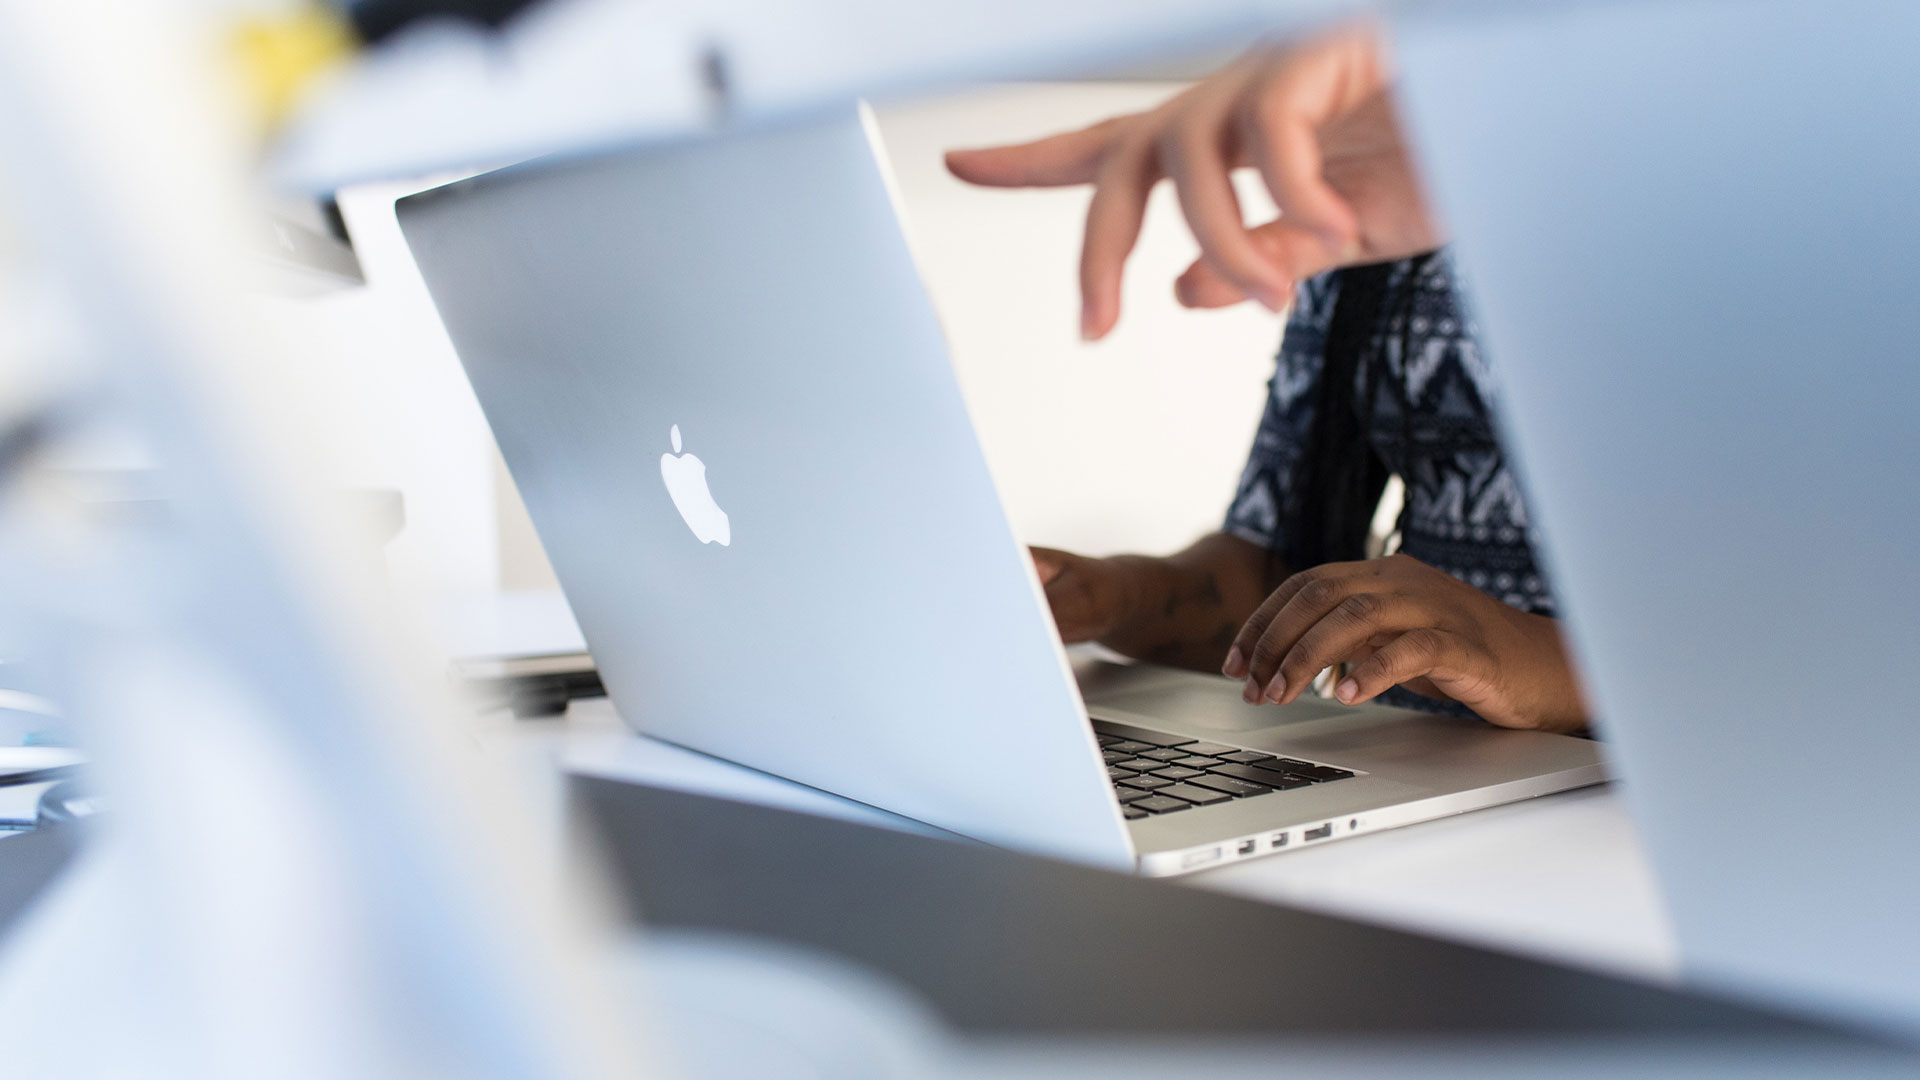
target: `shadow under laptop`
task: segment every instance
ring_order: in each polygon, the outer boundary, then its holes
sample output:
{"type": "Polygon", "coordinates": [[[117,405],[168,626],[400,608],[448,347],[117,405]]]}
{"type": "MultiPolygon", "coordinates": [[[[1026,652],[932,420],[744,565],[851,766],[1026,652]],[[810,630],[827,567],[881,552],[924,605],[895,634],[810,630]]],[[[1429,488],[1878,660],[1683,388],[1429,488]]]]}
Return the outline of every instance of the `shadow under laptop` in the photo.
{"type": "Polygon", "coordinates": [[[864,1010],[886,1031],[921,1030],[914,1015],[996,1072],[1015,1072],[1063,1047],[1062,1067],[1147,1063],[1200,1046],[1231,1052],[1219,1063],[1313,1061],[1339,1075],[1355,1068],[1491,1075],[1552,1060],[1558,1072],[1608,1074],[1633,1065],[1708,1063],[1775,1075],[1910,1072],[1920,1061],[1912,1050],[1868,1035],[1701,994],[1594,973],[1169,883],[1086,868],[987,847],[599,778],[575,777],[575,807],[599,838],[630,912],[678,960],[652,972],[655,983],[674,982],[690,956],[722,955],[735,972],[752,971],[757,948],[765,969],[849,971],[856,999],[879,1002],[872,987],[891,984],[906,1003],[864,1010]],[[995,1056],[1011,1044],[1025,1048],[1017,1060],[995,1056]]]}

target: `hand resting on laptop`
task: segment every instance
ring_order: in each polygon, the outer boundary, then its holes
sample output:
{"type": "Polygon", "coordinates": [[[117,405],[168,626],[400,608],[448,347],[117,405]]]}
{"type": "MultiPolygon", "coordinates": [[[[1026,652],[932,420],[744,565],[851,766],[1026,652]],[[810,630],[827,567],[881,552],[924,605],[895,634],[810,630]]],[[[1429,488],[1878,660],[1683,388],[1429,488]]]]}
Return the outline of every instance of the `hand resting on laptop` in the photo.
{"type": "Polygon", "coordinates": [[[1404,554],[1358,562],[1330,563],[1287,577],[1263,602],[1257,602],[1269,553],[1232,535],[1216,532],[1171,558],[1125,555],[1099,559],[1042,547],[1031,551],[1063,641],[1097,641],[1135,659],[1211,671],[1225,655],[1224,674],[1247,681],[1247,702],[1295,702],[1323,668],[1346,664],[1335,698],[1345,704],[1361,704],[1396,686],[1430,698],[1455,701],[1497,725],[1568,733],[1588,726],[1578,687],[1554,619],[1515,608],[1404,554]]]}
{"type": "Polygon", "coordinates": [[[1275,590],[1244,625],[1230,649],[1222,672],[1246,680],[1245,700],[1284,704],[1296,700],[1321,670],[1342,662],[1347,666],[1334,694],[1343,704],[1365,703],[1396,684],[1425,696],[1453,699],[1498,726],[1569,732],[1587,727],[1585,712],[1555,619],[1521,611],[1405,554],[1364,561],[1331,563],[1295,574],[1275,590]]]}

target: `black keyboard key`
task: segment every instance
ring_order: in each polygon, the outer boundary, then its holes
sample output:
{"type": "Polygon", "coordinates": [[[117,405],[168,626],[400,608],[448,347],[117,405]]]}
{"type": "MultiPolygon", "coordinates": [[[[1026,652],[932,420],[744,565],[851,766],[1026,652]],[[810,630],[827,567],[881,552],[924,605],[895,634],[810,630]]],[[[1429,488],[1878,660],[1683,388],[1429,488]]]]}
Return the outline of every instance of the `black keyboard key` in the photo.
{"type": "Polygon", "coordinates": [[[1253,763],[1255,767],[1294,776],[1318,783],[1319,775],[1323,768],[1312,763],[1290,758],[1281,757],[1270,760],[1253,763]]]}
{"type": "Polygon", "coordinates": [[[1231,795],[1211,789],[1187,784],[1179,784],[1157,791],[1158,796],[1176,798],[1199,805],[1207,805],[1231,801],[1231,795]]]}
{"type": "Polygon", "coordinates": [[[1201,770],[1175,765],[1165,768],[1154,770],[1153,775],[1173,780],[1185,780],[1198,776],[1207,775],[1201,770]]]}
{"type": "Polygon", "coordinates": [[[1174,781],[1150,775],[1138,775],[1117,781],[1121,784],[1139,789],[1151,791],[1160,788],[1172,785],[1174,781]]]}
{"type": "Polygon", "coordinates": [[[1103,744],[1107,750],[1120,751],[1131,755],[1155,748],[1152,745],[1134,740],[1125,740],[1115,739],[1109,743],[1103,744]]]}
{"type": "Polygon", "coordinates": [[[1123,811],[1124,817],[1128,820],[1142,819],[1148,817],[1148,813],[1133,806],[1124,806],[1123,811]]]}
{"type": "Polygon", "coordinates": [[[1122,740],[1117,736],[1097,734],[1096,739],[1097,743],[1104,748],[1109,746],[1122,740]]]}
{"type": "Polygon", "coordinates": [[[1285,776],[1290,780],[1305,780],[1310,784],[1319,784],[1319,780],[1302,773],[1305,769],[1314,769],[1309,765],[1289,765],[1283,769],[1276,761],[1261,761],[1260,765],[1254,765],[1253,769],[1259,769],[1270,776],[1285,776]]]}
{"type": "Polygon", "coordinates": [[[1095,719],[1090,722],[1097,733],[1114,735],[1158,747],[1168,747],[1184,745],[1195,741],[1192,737],[1173,735],[1100,719],[1095,719]]]}
{"type": "Polygon", "coordinates": [[[1164,763],[1157,760],[1135,757],[1131,757],[1111,764],[1120,768],[1127,769],[1138,772],[1152,771],[1164,767],[1164,763]]]}
{"type": "Polygon", "coordinates": [[[1109,765],[1126,760],[1134,755],[1130,753],[1120,752],[1109,749],[1102,752],[1103,760],[1109,765]]]}
{"type": "Polygon", "coordinates": [[[1214,774],[1282,790],[1304,787],[1312,784],[1311,780],[1241,764],[1228,764],[1218,766],[1209,771],[1214,774]]]}
{"type": "Polygon", "coordinates": [[[1326,766],[1310,766],[1288,766],[1286,771],[1290,774],[1306,778],[1316,783],[1326,782],[1349,778],[1355,775],[1352,771],[1326,766]]]}
{"type": "Polygon", "coordinates": [[[1136,771],[1126,769],[1115,766],[1108,766],[1107,773],[1110,779],[1117,781],[1138,775],[1136,771]]]}
{"type": "MultiPolygon", "coordinates": [[[[1220,763],[1218,759],[1201,756],[1191,756],[1175,760],[1172,764],[1191,768],[1208,769],[1220,763]]],[[[1189,748],[1179,748],[1185,750],[1189,748]]]]}
{"type": "Polygon", "coordinates": [[[1141,753],[1139,757],[1165,762],[1170,762],[1189,755],[1182,749],[1166,748],[1158,748],[1141,753]]]}
{"type": "Polygon", "coordinates": [[[1270,786],[1216,774],[1206,775],[1188,780],[1189,784],[1210,788],[1240,798],[1250,797],[1269,793],[1273,790],[1270,786]]]}
{"type": "Polygon", "coordinates": [[[1236,763],[1250,764],[1275,760],[1273,755],[1251,751],[1243,750],[1228,754],[1218,755],[1225,761],[1236,763]]]}
{"type": "Polygon", "coordinates": [[[1121,786],[1115,786],[1116,799],[1124,805],[1151,796],[1151,792],[1139,789],[1121,786]]]}
{"type": "Polygon", "coordinates": [[[1156,795],[1149,798],[1137,801],[1131,804],[1128,809],[1141,809],[1156,813],[1171,813],[1191,808],[1192,804],[1182,800],[1156,795]]]}
{"type": "Polygon", "coordinates": [[[1179,747],[1189,754],[1215,756],[1220,756],[1234,751],[1238,748],[1221,744],[1201,741],[1185,744],[1179,747]]]}

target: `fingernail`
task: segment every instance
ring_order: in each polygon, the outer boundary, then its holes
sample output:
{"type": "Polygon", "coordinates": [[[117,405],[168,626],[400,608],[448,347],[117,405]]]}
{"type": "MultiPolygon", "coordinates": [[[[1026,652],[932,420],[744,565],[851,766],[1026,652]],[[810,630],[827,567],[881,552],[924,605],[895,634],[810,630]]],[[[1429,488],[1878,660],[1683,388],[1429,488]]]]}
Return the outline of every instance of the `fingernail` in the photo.
{"type": "Polygon", "coordinates": [[[1286,693],[1287,685],[1283,675],[1277,673],[1266,688],[1266,698],[1277,705],[1282,701],[1286,693]]]}
{"type": "Polygon", "coordinates": [[[1249,676],[1243,689],[1243,700],[1249,704],[1259,704],[1261,699],[1261,687],[1257,680],[1249,676]]]}
{"type": "Polygon", "coordinates": [[[1338,699],[1344,703],[1351,704],[1353,700],[1359,693],[1359,688],[1356,679],[1348,678],[1339,683],[1335,692],[1338,699]]]}
{"type": "Polygon", "coordinates": [[[1224,675],[1231,677],[1242,677],[1244,670],[1245,661],[1243,655],[1237,646],[1232,646],[1226,656],[1222,671],[1224,675]]]}
{"type": "Polygon", "coordinates": [[[1081,312],[1080,323],[1080,334],[1082,342],[1091,342],[1097,340],[1097,335],[1095,321],[1095,314],[1091,304],[1084,304],[1081,312]]]}

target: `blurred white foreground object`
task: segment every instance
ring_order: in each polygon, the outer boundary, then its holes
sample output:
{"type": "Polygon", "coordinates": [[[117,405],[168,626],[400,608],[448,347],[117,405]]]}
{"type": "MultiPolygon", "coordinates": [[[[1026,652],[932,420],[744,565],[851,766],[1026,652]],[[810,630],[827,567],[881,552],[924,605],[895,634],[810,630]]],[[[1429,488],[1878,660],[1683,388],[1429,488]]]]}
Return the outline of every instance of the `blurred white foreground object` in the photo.
{"type": "Polygon", "coordinates": [[[1453,223],[1506,399],[1505,410],[1588,685],[1674,918],[1683,975],[1696,982],[1920,1036],[1919,804],[1914,785],[1913,649],[1920,638],[1920,422],[1920,304],[1920,218],[1911,189],[1920,169],[1920,8],[1904,0],[1693,2],[1503,6],[1476,19],[1418,18],[1402,27],[1400,49],[1410,108],[1444,217],[1453,223]]]}
{"type": "Polygon", "coordinates": [[[553,152],[576,153],[640,139],[699,132],[727,119],[768,116],[961,81],[1084,74],[1138,61],[1241,49],[1261,35],[1359,7],[1353,0],[971,0],[963,2],[700,0],[544,0],[493,32],[449,20],[423,21],[382,42],[320,92],[287,131],[270,167],[287,187],[320,192],[350,183],[486,165],[553,152]]]}
{"type": "Polygon", "coordinates": [[[434,667],[409,662],[397,615],[348,570],[350,545],[304,466],[301,403],[287,400],[284,360],[300,346],[249,326],[257,211],[237,109],[215,80],[224,64],[192,6],[82,2],[0,8],[0,178],[4,178],[4,288],[37,276],[66,304],[72,348],[61,353],[12,336],[0,342],[0,582],[0,639],[34,643],[63,676],[56,694],[116,806],[67,891],[86,902],[42,914],[56,933],[0,969],[10,1074],[219,1078],[643,1076],[592,922],[570,909],[561,873],[526,834],[519,797],[456,740],[434,667]],[[36,467],[71,429],[109,427],[144,445],[171,481],[167,519],[145,528],[105,528],[48,494],[36,467]]]}

